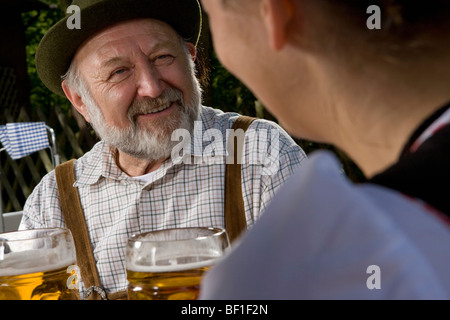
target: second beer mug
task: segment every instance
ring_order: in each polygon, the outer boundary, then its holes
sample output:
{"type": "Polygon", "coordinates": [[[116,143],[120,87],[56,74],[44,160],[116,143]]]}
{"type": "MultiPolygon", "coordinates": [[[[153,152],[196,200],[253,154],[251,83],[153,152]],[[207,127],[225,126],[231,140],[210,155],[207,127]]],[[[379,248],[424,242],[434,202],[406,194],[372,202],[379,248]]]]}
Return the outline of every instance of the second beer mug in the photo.
{"type": "Polygon", "coordinates": [[[133,300],[194,300],[198,298],[200,283],[204,272],[210,269],[225,253],[229,247],[229,241],[225,230],[218,228],[182,228],[157,231],[136,235],[130,238],[127,247],[126,262],[128,285],[128,299],[133,300]]]}

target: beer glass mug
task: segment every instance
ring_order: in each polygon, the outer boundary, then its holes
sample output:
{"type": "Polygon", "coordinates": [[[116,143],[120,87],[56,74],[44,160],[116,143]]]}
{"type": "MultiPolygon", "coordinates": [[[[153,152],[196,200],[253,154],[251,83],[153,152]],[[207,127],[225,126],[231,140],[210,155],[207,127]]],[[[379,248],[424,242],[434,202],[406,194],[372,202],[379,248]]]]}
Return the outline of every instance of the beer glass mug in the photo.
{"type": "Polygon", "coordinates": [[[13,232],[0,234],[0,300],[66,300],[78,298],[78,292],[74,289],[79,276],[74,273],[76,261],[74,242],[70,231],[65,229],[53,228],[51,229],[39,229],[13,232]]]}
{"type": "Polygon", "coordinates": [[[229,247],[229,241],[225,230],[218,228],[181,228],[149,232],[132,236],[128,241],[126,255],[126,262],[128,285],[128,299],[133,300],[194,300],[198,298],[201,279],[203,274],[211,268],[225,254],[229,247]]]}

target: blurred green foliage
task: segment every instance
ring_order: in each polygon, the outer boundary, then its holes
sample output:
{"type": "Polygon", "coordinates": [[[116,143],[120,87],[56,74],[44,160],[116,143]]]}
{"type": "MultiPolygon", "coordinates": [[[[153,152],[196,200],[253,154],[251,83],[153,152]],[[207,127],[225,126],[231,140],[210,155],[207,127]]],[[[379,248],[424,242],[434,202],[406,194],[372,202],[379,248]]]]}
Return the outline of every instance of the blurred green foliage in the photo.
{"type": "Polygon", "coordinates": [[[57,0],[42,0],[40,1],[53,6],[46,10],[26,12],[22,14],[22,18],[25,28],[26,49],[27,61],[27,65],[30,84],[30,101],[32,108],[38,106],[44,107],[43,110],[46,114],[57,104],[65,111],[69,110],[70,106],[68,100],[57,95],[48,90],[38,77],[35,64],[35,55],[39,42],[50,27],[63,17],[63,13],[57,6],[57,0]]]}

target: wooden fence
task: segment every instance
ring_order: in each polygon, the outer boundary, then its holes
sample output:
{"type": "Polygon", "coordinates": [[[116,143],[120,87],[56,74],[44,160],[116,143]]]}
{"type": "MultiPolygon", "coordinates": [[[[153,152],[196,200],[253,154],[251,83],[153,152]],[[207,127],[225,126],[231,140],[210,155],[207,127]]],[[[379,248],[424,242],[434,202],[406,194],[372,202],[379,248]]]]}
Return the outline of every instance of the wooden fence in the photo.
{"type": "MultiPolygon", "coordinates": [[[[34,122],[39,121],[44,122],[55,131],[56,137],[56,145],[61,163],[72,158],[78,158],[91,148],[97,141],[95,134],[80,115],[73,108],[67,112],[63,112],[59,106],[55,106],[49,114],[45,115],[41,108],[37,108],[30,114],[26,112],[24,108],[17,110],[13,113],[6,109],[0,114],[1,124],[16,122],[34,122]]],[[[21,211],[26,200],[43,176],[53,169],[49,148],[46,150],[42,150],[24,158],[17,160],[12,160],[6,152],[0,152],[0,190],[2,205],[0,212],[6,212],[21,211]]]]}

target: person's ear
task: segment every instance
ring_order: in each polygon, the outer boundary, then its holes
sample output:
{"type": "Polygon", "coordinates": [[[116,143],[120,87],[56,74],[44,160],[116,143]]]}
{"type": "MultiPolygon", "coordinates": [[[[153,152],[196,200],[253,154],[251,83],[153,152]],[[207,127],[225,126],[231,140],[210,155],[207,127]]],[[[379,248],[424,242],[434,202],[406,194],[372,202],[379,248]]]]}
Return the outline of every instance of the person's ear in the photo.
{"type": "Polygon", "coordinates": [[[288,33],[288,28],[294,17],[294,13],[295,7],[293,0],[262,0],[262,11],[264,23],[269,37],[270,43],[273,49],[277,51],[283,49],[287,41],[288,33]]]}
{"type": "Polygon", "coordinates": [[[191,57],[192,61],[195,61],[197,56],[197,50],[194,44],[190,43],[191,42],[186,42],[186,45],[191,57]]]}
{"type": "Polygon", "coordinates": [[[77,92],[67,85],[66,81],[62,81],[62,88],[65,94],[68,99],[77,110],[85,119],[88,122],[90,122],[90,118],[85,104],[84,103],[82,99],[77,92]]]}

